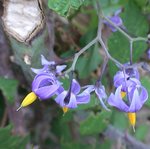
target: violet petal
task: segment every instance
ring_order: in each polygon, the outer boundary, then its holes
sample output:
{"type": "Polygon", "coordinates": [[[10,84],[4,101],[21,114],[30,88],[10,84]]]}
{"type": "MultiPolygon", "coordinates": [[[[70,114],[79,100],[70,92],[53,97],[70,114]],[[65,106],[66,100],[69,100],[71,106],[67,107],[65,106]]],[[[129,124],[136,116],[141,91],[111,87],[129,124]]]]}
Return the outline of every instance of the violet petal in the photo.
{"type": "Polygon", "coordinates": [[[74,79],[72,81],[71,90],[74,94],[78,94],[80,91],[80,86],[78,82],[74,79]]]}
{"type": "Polygon", "coordinates": [[[48,86],[42,87],[34,91],[37,96],[42,100],[47,99],[53,96],[56,92],[59,87],[58,85],[50,85],[52,86],[48,86]]]}
{"type": "Polygon", "coordinates": [[[32,89],[33,91],[38,88],[40,87],[38,86],[42,83],[40,82],[44,82],[44,80],[47,82],[51,82],[53,85],[55,83],[55,79],[54,76],[46,73],[41,73],[43,74],[36,75],[32,83],[32,89]]]}
{"type": "Polygon", "coordinates": [[[60,74],[67,66],[65,65],[57,65],[56,68],[56,73],[60,74]]]}
{"type": "Polygon", "coordinates": [[[100,101],[101,106],[105,109],[105,110],[110,111],[110,109],[108,109],[104,102],[102,98],[105,98],[103,99],[107,98],[107,96],[104,89],[100,89],[102,90],[97,91],[99,90],[95,90],[95,92],[97,96],[100,101]]]}
{"type": "Polygon", "coordinates": [[[83,90],[89,93],[93,92],[95,90],[95,86],[93,85],[88,85],[84,87],[87,89],[83,90]]]}
{"type": "Polygon", "coordinates": [[[67,91],[63,91],[62,93],[58,95],[55,99],[56,103],[60,105],[62,107],[64,107],[64,100],[68,92],[67,91]]]}
{"type": "Polygon", "coordinates": [[[96,87],[95,92],[99,98],[100,97],[106,99],[107,97],[104,86],[99,86],[101,87],[96,87]]]}
{"type": "Polygon", "coordinates": [[[90,99],[90,94],[88,92],[84,91],[80,94],[79,95],[78,94],[76,98],[77,104],[84,104],[89,103],[90,99]]]}
{"type": "Polygon", "coordinates": [[[40,69],[32,68],[31,67],[32,72],[36,73],[34,74],[45,73],[49,72],[49,70],[48,65],[45,65],[44,67],[40,69]]]}
{"type": "Polygon", "coordinates": [[[148,93],[146,89],[142,86],[141,87],[141,92],[140,97],[142,104],[144,104],[148,98],[148,93]]]}
{"type": "Polygon", "coordinates": [[[137,89],[134,90],[134,91],[132,100],[129,108],[128,112],[136,112],[140,110],[143,104],[141,102],[139,94],[137,89]]]}
{"type": "Polygon", "coordinates": [[[127,112],[128,112],[129,107],[125,104],[121,97],[121,90],[122,86],[121,86],[117,88],[115,94],[115,96],[112,92],[111,94],[107,101],[108,101],[108,105],[109,103],[110,105],[115,107],[122,111],[127,112]]]}
{"type": "Polygon", "coordinates": [[[57,104],[58,103],[61,107],[75,108],[77,107],[76,98],[74,94],[72,93],[71,92],[69,103],[67,104],[65,104],[64,100],[67,95],[68,92],[67,91],[63,91],[62,93],[57,96],[55,100],[57,104]]]}
{"type": "Polygon", "coordinates": [[[48,61],[42,54],[41,56],[41,64],[44,65],[55,65],[55,62],[53,61],[48,61]]]}
{"type": "Polygon", "coordinates": [[[76,96],[72,93],[71,94],[70,101],[66,106],[69,108],[76,108],[77,106],[76,96]]]}

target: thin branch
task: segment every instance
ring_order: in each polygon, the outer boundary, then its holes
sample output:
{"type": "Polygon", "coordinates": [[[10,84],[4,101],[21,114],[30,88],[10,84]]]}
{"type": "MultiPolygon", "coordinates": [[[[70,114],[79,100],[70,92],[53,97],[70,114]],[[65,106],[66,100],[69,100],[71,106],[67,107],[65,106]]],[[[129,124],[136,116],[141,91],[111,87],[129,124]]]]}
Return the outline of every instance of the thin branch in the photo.
{"type": "Polygon", "coordinates": [[[125,66],[119,62],[119,61],[112,57],[108,51],[108,50],[102,38],[102,31],[103,19],[105,19],[107,21],[113,26],[127,38],[130,42],[130,63],[131,65],[126,67],[132,67],[133,69],[132,62],[132,55],[133,49],[132,51],[133,46],[133,42],[138,41],[147,41],[147,38],[139,37],[133,38],[129,35],[123,30],[114,23],[111,20],[104,16],[104,15],[100,6],[98,2],[96,2],[97,6],[96,4],[95,7],[97,12],[98,18],[98,22],[97,37],[94,39],[77,53],[75,54],[72,65],[65,73],[66,74],[70,72],[70,71],[74,71],[75,70],[75,66],[78,59],[81,54],[83,53],[90,47],[98,41],[101,45],[105,52],[108,58],[112,61],[119,67],[123,69],[125,68],[125,66]]]}
{"type": "Polygon", "coordinates": [[[123,68],[124,67],[123,64],[122,64],[110,55],[102,39],[100,38],[98,38],[98,40],[100,43],[106,54],[108,58],[114,62],[118,67],[123,68]]]}
{"type": "Polygon", "coordinates": [[[75,66],[78,59],[81,54],[83,53],[93,45],[98,41],[97,37],[90,42],[83,48],[77,53],[75,54],[72,65],[66,72],[65,70],[65,74],[69,73],[70,71],[74,71],[75,70],[75,66]]]}
{"type": "Polygon", "coordinates": [[[133,49],[133,41],[130,41],[130,65],[132,65],[132,61],[133,49]]]}
{"type": "Polygon", "coordinates": [[[97,81],[101,81],[103,75],[105,71],[108,61],[108,57],[106,57],[108,56],[104,57],[103,63],[100,76],[99,77],[97,81]]]}
{"type": "Polygon", "coordinates": [[[100,10],[102,10],[100,6],[99,2],[97,2],[97,6],[96,9],[98,13],[99,11],[98,16],[98,25],[97,36],[98,40],[105,52],[107,57],[115,63],[118,65],[116,66],[122,67],[120,68],[124,67],[121,63],[111,56],[110,53],[109,53],[107,48],[104,42],[103,41],[102,36],[102,32],[103,18],[102,16],[104,16],[102,11],[100,10]]]}
{"type": "Polygon", "coordinates": [[[107,21],[120,32],[130,41],[134,42],[137,41],[145,41],[145,42],[149,39],[141,37],[136,37],[134,38],[130,36],[123,30],[114,23],[109,19],[102,14],[101,13],[101,17],[107,21]]]}

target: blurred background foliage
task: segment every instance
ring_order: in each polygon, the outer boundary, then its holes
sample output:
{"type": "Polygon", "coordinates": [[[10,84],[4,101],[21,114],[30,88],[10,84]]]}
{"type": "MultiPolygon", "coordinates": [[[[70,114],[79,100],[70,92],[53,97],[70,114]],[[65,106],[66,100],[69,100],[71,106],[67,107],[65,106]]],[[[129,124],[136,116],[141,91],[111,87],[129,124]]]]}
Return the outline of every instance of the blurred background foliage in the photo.
{"type": "MultiPolygon", "coordinates": [[[[74,110],[70,110],[64,115],[62,110],[52,99],[45,101],[37,101],[27,108],[21,109],[18,113],[16,110],[23,98],[31,89],[31,83],[34,75],[29,68],[33,67],[37,68],[41,67],[40,60],[40,55],[43,54],[47,59],[62,63],[66,61],[68,66],[70,66],[72,56],[93,39],[96,35],[98,20],[94,7],[95,1],[85,0],[49,0],[43,2],[43,8],[45,16],[45,28],[29,43],[21,43],[10,36],[6,36],[1,25],[0,44],[0,53],[6,58],[1,58],[0,69],[0,142],[0,148],[5,149],[37,148],[42,149],[79,149],[83,148],[90,149],[108,149],[117,148],[120,142],[115,140],[104,133],[110,125],[124,134],[128,131],[136,139],[146,144],[149,144],[150,136],[150,101],[148,100],[146,104],[140,112],[138,112],[136,131],[134,134],[129,125],[128,120],[126,115],[114,109],[110,112],[107,112],[102,109],[96,96],[92,95],[90,103],[86,105],[82,105],[74,110]]],[[[99,0],[103,11],[106,16],[112,16],[118,9],[122,9],[121,17],[126,31],[129,35],[147,37],[149,32],[150,12],[150,4],[149,0],[99,0]]],[[[76,67],[76,76],[82,85],[94,83],[100,73],[100,69],[103,61],[104,55],[99,44],[95,44],[85,53],[79,58],[76,67]]],[[[119,32],[111,33],[109,29],[104,25],[103,32],[103,37],[111,55],[124,64],[129,61],[129,43],[125,37],[119,32]]],[[[145,53],[149,46],[146,42],[138,42],[134,44],[133,55],[134,62],[145,61],[150,62],[145,53]]],[[[109,62],[108,66],[102,81],[107,89],[108,95],[113,89],[112,81],[117,68],[112,62],[109,62]]],[[[142,83],[147,89],[150,96],[150,79],[149,74],[141,69],[140,71],[142,83]]],[[[62,79],[64,86],[67,87],[69,82],[67,79],[62,79]]],[[[120,148],[127,145],[122,141],[121,144],[124,144],[120,148]]],[[[1,2],[1,8],[3,3],[1,2]]],[[[3,9],[1,9],[2,14],[3,9]]]]}

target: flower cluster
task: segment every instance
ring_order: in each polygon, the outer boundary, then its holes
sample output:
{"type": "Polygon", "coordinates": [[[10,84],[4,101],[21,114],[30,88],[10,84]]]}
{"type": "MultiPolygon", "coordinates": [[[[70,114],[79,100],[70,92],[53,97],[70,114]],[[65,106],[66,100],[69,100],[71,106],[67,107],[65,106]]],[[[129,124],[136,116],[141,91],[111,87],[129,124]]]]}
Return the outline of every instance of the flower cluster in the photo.
{"type": "Polygon", "coordinates": [[[61,82],[59,81],[59,77],[64,69],[66,68],[66,65],[55,65],[57,64],[53,61],[47,61],[43,55],[41,57],[41,63],[43,66],[43,68],[42,69],[38,69],[32,68],[31,69],[36,75],[32,83],[32,92],[27,95],[21,104],[21,105],[18,109],[18,110],[22,107],[28,106],[30,104],[34,102],[37,98],[37,97],[41,100],[46,100],[50,98],[55,95],[56,95],[55,101],[63,108],[63,109],[65,113],[68,109],[69,108],[76,108],[78,104],[83,104],[88,103],[90,99],[90,95],[89,92],[85,91],[84,91],[80,93],[81,89],[81,88],[78,82],[74,79],[71,80],[70,84],[70,88],[67,90],[64,89],[61,82]]]}
{"type": "Polygon", "coordinates": [[[134,127],[136,122],[136,112],[140,110],[148,98],[148,94],[146,89],[142,86],[140,81],[139,78],[139,74],[136,68],[129,68],[124,71],[118,71],[114,77],[114,85],[116,88],[115,94],[111,93],[111,94],[108,99],[108,104],[115,107],[121,111],[128,113],[129,120],[132,126],[134,127]]]}
{"type": "MultiPolygon", "coordinates": [[[[53,96],[55,95],[55,100],[58,105],[63,109],[64,113],[68,111],[68,109],[78,108],[76,107],[81,104],[85,104],[89,103],[90,99],[90,94],[94,92],[99,100],[101,105],[105,110],[110,111],[110,109],[106,106],[106,102],[111,106],[115,107],[121,111],[128,113],[128,117],[131,124],[134,128],[136,121],[136,112],[140,110],[145,102],[148,98],[148,94],[147,91],[141,84],[138,70],[135,68],[127,68],[123,70],[118,71],[115,75],[114,78],[114,86],[116,89],[115,93],[111,93],[109,97],[108,98],[105,91],[105,87],[102,84],[100,80],[96,81],[95,85],[88,85],[81,88],[80,84],[74,79],[72,74],[70,81],[70,85],[68,90],[65,90],[62,83],[59,78],[62,74],[62,72],[66,67],[66,65],[56,65],[56,63],[52,61],[48,61],[43,57],[45,56],[41,56],[41,62],[44,68],[40,69],[31,68],[32,70],[36,75],[32,83],[32,92],[27,95],[21,104],[21,105],[18,109],[18,110],[22,107],[28,106],[28,105],[32,103],[38,98],[41,100],[45,100],[49,99],[53,96]]],[[[125,66],[125,67],[130,65],[127,64],[123,65],[125,66]]]]}

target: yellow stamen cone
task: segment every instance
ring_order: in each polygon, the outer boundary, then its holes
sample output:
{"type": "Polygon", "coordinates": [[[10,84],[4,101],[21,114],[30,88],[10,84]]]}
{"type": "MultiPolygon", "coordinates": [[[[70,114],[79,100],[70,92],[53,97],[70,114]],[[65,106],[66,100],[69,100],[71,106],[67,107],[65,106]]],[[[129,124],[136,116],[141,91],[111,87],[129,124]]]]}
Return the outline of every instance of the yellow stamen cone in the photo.
{"type": "Polygon", "coordinates": [[[33,103],[37,98],[36,94],[33,92],[32,92],[28,94],[24,99],[21,104],[21,106],[16,110],[18,111],[23,107],[25,107],[33,103]]]}
{"type": "Polygon", "coordinates": [[[133,128],[134,133],[135,132],[135,128],[136,120],[136,113],[128,113],[128,118],[130,123],[133,128]]]}
{"type": "Polygon", "coordinates": [[[68,107],[64,107],[62,108],[65,115],[66,111],[67,113],[69,109],[68,107]]]}
{"type": "Polygon", "coordinates": [[[126,95],[126,92],[121,91],[121,96],[123,99],[126,95]]]}

